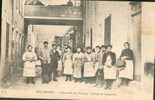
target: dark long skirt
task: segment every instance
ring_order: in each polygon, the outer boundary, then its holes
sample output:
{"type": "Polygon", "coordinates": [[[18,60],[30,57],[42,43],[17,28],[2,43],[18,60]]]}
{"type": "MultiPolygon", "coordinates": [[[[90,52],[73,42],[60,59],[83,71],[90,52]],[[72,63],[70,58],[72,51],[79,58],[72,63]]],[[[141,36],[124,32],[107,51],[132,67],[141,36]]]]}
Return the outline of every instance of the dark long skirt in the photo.
{"type": "Polygon", "coordinates": [[[43,64],[42,67],[42,83],[48,83],[49,82],[51,78],[50,73],[50,64],[43,64]]]}

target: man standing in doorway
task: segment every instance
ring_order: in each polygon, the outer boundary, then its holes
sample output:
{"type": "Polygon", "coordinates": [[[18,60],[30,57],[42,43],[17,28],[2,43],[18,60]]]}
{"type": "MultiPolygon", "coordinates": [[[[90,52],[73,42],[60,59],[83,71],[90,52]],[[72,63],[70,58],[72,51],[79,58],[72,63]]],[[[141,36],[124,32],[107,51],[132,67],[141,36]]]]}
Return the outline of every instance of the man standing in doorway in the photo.
{"type": "Polygon", "coordinates": [[[44,41],[43,46],[42,50],[41,48],[41,53],[39,57],[41,59],[42,65],[42,83],[49,83],[50,79],[50,71],[49,73],[50,65],[50,48],[48,46],[48,42],[46,41],[44,41]]]}
{"type": "Polygon", "coordinates": [[[58,62],[60,58],[58,51],[56,49],[56,44],[52,44],[52,50],[50,52],[50,57],[51,61],[50,66],[50,72],[51,80],[56,81],[57,81],[56,77],[57,73],[58,62]]]}

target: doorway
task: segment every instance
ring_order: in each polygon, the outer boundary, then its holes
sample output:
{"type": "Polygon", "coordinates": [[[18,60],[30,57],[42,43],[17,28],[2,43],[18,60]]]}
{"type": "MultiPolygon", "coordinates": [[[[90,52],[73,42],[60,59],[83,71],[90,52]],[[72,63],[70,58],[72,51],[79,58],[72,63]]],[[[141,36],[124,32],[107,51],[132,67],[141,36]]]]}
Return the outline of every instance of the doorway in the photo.
{"type": "Polygon", "coordinates": [[[105,29],[104,36],[104,44],[107,45],[111,44],[111,15],[109,15],[109,16],[105,18],[105,26],[104,29],[105,27],[104,31],[105,29]]]}

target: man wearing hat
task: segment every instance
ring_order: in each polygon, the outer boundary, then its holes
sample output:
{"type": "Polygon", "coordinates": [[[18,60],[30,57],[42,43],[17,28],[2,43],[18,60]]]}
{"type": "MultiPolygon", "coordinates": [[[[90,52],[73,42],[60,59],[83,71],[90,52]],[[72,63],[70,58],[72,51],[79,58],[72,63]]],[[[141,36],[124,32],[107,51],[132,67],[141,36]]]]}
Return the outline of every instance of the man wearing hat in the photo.
{"type": "Polygon", "coordinates": [[[56,44],[52,44],[52,48],[50,52],[50,57],[51,61],[50,66],[50,72],[51,80],[56,81],[57,81],[56,76],[57,72],[58,62],[60,58],[58,51],[56,49],[56,44]]]}

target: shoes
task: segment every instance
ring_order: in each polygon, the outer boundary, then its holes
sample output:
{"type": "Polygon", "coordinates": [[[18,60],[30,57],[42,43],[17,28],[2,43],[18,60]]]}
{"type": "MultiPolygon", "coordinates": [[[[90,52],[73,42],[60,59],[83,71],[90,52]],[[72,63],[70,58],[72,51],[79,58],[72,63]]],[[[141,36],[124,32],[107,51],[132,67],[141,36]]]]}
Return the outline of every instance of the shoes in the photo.
{"type": "Polygon", "coordinates": [[[44,84],[48,84],[48,82],[41,82],[44,84]]]}
{"type": "Polygon", "coordinates": [[[55,81],[59,81],[56,79],[52,80],[55,81]]]}
{"type": "Polygon", "coordinates": [[[103,89],[108,90],[112,89],[110,88],[112,87],[106,87],[103,89]]]}
{"type": "Polygon", "coordinates": [[[68,78],[66,78],[65,81],[68,81],[68,78]]]}
{"type": "Polygon", "coordinates": [[[109,88],[105,87],[103,88],[106,90],[109,88]]]}

